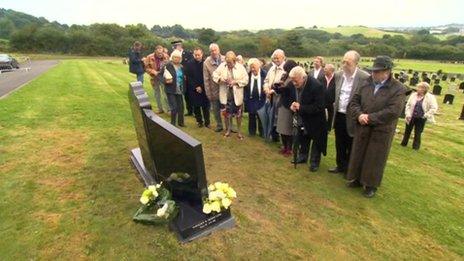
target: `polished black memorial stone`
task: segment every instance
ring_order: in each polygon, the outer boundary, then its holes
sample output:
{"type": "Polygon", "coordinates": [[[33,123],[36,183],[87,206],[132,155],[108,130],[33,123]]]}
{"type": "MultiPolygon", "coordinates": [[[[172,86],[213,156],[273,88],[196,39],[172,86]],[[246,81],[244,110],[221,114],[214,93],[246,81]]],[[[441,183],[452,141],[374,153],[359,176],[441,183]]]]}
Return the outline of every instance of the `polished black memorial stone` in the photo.
{"type": "Polygon", "coordinates": [[[181,242],[188,242],[199,237],[207,235],[218,229],[233,227],[235,222],[229,210],[214,214],[206,214],[202,213],[204,198],[208,197],[207,182],[202,147],[200,142],[155,114],[152,110],[146,93],[139,82],[129,84],[129,100],[134,120],[134,124],[140,148],[132,149],[131,158],[145,186],[155,183],[163,183],[170,191],[179,208],[179,215],[171,221],[170,227],[177,235],[181,242]]]}

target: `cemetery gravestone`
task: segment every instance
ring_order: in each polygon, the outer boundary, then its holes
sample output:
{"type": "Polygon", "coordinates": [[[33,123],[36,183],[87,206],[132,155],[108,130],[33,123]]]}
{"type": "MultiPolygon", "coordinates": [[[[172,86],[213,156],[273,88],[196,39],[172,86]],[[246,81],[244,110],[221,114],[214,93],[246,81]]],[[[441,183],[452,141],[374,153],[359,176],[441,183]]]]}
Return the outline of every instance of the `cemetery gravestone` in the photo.
{"type": "Polygon", "coordinates": [[[129,84],[129,99],[138,141],[140,148],[131,150],[131,160],[138,171],[145,186],[162,182],[170,191],[179,208],[179,213],[176,218],[171,221],[170,227],[177,235],[181,242],[187,242],[209,234],[218,229],[233,227],[235,222],[229,210],[213,214],[206,214],[202,213],[203,201],[208,195],[206,176],[201,143],[155,114],[152,110],[147,95],[139,81],[129,84]]]}

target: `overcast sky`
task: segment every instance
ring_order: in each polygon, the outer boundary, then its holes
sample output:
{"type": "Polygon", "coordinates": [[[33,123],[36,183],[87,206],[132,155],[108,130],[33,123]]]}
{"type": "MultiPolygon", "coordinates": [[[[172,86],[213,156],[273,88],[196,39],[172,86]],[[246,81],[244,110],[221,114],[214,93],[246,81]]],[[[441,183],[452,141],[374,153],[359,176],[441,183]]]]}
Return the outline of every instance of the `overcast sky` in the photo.
{"type": "Polygon", "coordinates": [[[338,25],[363,25],[372,27],[389,26],[428,26],[452,23],[464,23],[464,0],[444,0],[436,1],[412,0],[406,1],[394,0],[390,1],[362,0],[349,1],[345,0],[321,0],[315,1],[293,0],[269,0],[265,1],[239,0],[228,1],[224,0],[179,0],[175,1],[139,0],[133,1],[123,0],[40,0],[36,1],[28,0],[0,0],[0,7],[23,12],[36,16],[42,16],[49,20],[69,24],[116,23],[121,25],[141,23],[146,24],[149,28],[155,24],[162,25],[169,25],[180,24],[186,28],[200,28],[205,27],[217,30],[235,30],[242,29],[255,30],[271,28],[281,28],[288,29],[300,26],[309,27],[314,25],[326,27],[334,27],[338,25]]]}

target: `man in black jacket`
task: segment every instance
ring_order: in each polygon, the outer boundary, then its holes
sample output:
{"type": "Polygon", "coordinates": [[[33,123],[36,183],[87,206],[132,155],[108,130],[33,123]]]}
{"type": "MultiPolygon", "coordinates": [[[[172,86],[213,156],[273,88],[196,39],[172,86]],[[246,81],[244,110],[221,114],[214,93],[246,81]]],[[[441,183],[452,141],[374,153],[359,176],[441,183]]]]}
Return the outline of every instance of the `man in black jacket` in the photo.
{"type": "Polygon", "coordinates": [[[141,51],[142,47],[142,43],[138,41],[134,42],[133,47],[129,50],[128,54],[129,58],[129,72],[136,74],[137,78],[135,78],[143,84],[144,78],[144,72],[145,74],[142,58],[141,51]]]}
{"type": "Polygon", "coordinates": [[[186,78],[186,87],[187,85],[186,95],[188,95],[193,107],[196,120],[199,127],[207,126],[205,127],[210,128],[210,115],[209,111],[210,107],[209,101],[206,95],[204,84],[203,71],[203,52],[201,48],[194,48],[194,58],[186,63],[184,67],[184,70],[186,78]]]}
{"type": "Polygon", "coordinates": [[[287,87],[283,91],[284,95],[282,97],[284,106],[288,106],[296,115],[295,119],[299,128],[299,140],[300,148],[297,163],[306,163],[308,157],[309,149],[311,146],[310,165],[310,171],[314,172],[318,170],[321,158],[321,154],[326,155],[327,135],[327,123],[325,113],[326,102],[325,101],[325,91],[323,86],[315,78],[308,76],[302,67],[298,66],[290,70],[289,77],[291,81],[287,87]]]}

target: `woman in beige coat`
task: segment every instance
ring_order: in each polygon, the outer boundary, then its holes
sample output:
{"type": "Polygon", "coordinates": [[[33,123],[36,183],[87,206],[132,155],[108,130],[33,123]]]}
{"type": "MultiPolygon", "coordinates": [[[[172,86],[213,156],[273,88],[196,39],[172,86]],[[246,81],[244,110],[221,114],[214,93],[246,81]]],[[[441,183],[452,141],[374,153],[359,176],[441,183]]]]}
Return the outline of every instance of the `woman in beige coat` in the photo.
{"type": "Polygon", "coordinates": [[[241,125],[244,93],[243,88],[248,84],[248,74],[245,68],[242,64],[236,62],[236,56],[234,52],[230,51],[225,54],[225,62],[219,65],[217,69],[213,73],[213,81],[219,84],[219,98],[221,106],[221,113],[225,119],[226,130],[225,137],[229,137],[231,133],[231,120],[233,116],[237,119],[238,137],[241,141],[243,138],[241,131],[241,125]]]}
{"type": "Polygon", "coordinates": [[[421,140],[421,133],[423,132],[426,121],[433,123],[435,122],[434,115],[437,111],[438,107],[436,99],[434,95],[428,92],[429,88],[429,84],[425,82],[422,82],[417,85],[417,92],[411,94],[407,102],[405,112],[406,126],[405,131],[401,145],[406,147],[412,131],[414,128],[414,138],[412,148],[419,151],[421,140]]]}

